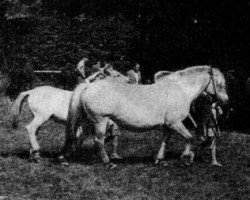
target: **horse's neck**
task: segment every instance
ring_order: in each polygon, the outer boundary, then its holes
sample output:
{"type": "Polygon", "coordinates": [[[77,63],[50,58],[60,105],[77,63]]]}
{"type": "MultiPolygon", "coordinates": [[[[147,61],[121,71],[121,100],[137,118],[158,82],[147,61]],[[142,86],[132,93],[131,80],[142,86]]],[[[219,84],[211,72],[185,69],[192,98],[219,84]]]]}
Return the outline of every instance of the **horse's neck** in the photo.
{"type": "Polygon", "coordinates": [[[186,95],[188,101],[192,102],[195,99],[204,91],[207,86],[209,82],[209,76],[206,74],[202,74],[198,75],[197,73],[197,76],[193,75],[188,76],[184,77],[181,78],[176,81],[183,90],[183,91],[186,95]]]}

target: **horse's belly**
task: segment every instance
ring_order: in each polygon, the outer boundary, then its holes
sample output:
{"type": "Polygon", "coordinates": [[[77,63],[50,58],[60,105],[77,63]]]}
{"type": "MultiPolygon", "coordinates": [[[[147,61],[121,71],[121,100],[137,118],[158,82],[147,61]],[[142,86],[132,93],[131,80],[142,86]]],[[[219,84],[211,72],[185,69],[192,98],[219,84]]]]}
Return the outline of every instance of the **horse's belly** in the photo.
{"type": "Polygon", "coordinates": [[[65,98],[65,100],[63,101],[58,101],[58,102],[56,105],[55,103],[52,109],[53,109],[53,115],[60,120],[65,121],[67,121],[68,117],[69,109],[70,99],[65,98]]]}
{"type": "Polygon", "coordinates": [[[129,118],[131,119],[123,120],[125,119],[119,120],[115,120],[118,125],[123,127],[126,128],[136,130],[138,130],[151,129],[155,127],[161,126],[164,123],[157,121],[158,122],[154,121],[144,121],[133,119],[129,118]]]}
{"type": "Polygon", "coordinates": [[[120,126],[129,127],[135,129],[149,129],[163,124],[164,122],[164,116],[158,113],[156,116],[154,113],[147,109],[137,109],[139,108],[132,110],[129,111],[128,109],[126,112],[120,113],[116,115],[114,121],[120,125],[120,126]]]}

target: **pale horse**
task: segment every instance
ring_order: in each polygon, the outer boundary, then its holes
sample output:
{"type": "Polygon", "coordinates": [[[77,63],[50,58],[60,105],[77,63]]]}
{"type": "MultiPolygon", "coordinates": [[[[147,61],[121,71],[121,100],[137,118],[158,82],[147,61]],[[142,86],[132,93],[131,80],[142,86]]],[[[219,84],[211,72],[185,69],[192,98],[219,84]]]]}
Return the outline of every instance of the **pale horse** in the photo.
{"type": "MultiPolygon", "coordinates": [[[[84,126],[84,124],[94,124],[90,121],[87,122],[89,123],[86,123],[78,122],[78,127],[80,123],[81,125],[81,131],[77,131],[80,129],[77,130],[76,137],[76,145],[73,144],[70,137],[66,140],[63,150],[62,149],[61,154],[59,157],[59,161],[63,164],[68,165],[68,163],[65,158],[66,157],[67,158],[72,155],[71,154],[75,152],[76,148],[80,145],[81,145],[88,135],[85,134],[87,133],[91,133],[86,129],[90,128],[88,126],[84,126]],[[72,151],[68,150],[72,149],[72,151]]],[[[117,151],[118,143],[118,136],[120,136],[120,132],[118,127],[116,123],[110,119],[107,126],[107,130],[111,130],[111,137],[106,138],[105,142],[111,140],[109,139],[113,139],[113,153],[111,154],[111,158],[114,159],[122,159],[122,157],[118,155],[117,151]]],[[[130,80],[129,78],[116,70],[115,71],[113,67],[110,63],[106,63],[104,67],[99,69],[106,76],[120,82],[128,83],[130,80]]],[[[67,138],[68,134],[66,134],[67,138]]],[[[77,87],[80,88],[82,87],[77,87]]]]}
{"type": "MultiPolygon", "coordinates": [[[[13,127],[17,127],[22,106],[22,104],[27,97],[27,102],[29,107],[34,117],[31,123],[29,123],[26,127],[28,133],[29,139],[31,146],[31,160],[35,162],[40,162],[40,146],[37,140],[36,133],[37,135],[38,130],[44,123],[50,119],[54,119],[58,122],[65,123],[67,122],[69,106],[73,91],[70,91],[52,87],[50,86],[42,86],[20,93],[19,95],[13,104],[11,109],[12,123],[13,127]]],[[[106,76],[103,71],[106,69],[101,69],[101,71],[97,72],[85,79],[86,83],[92,82],[102,78],[106,76]]],[[[117,158],[121,158],[117,153],[117,137],[114,137],[113,146],[113,152],[110,157],[117,158]]],[[[111,132],[111,136],[116,130],[117,132],[116,127],[111,120],[108,124],[108,128],[111,132]]],[[[79,127],[77,135],[79,138],[79,145],[82,144],[81,131],[79,127]]],[[[108,74],[112,77],[112,71],[108,74]]]]}
{"type": "MultiPolygon", "coordinates": [[[[160,81],[165,78],[165,77],[170,75],[174,73],[174,71],[171,71],[166,70],[162,71],[159,71],[154,74],[154,81],[155,83],[160,81]]],[[[189,119],[192,123],[195,128],[197,128],[197,125],[191,114],[189,112],[188,117],[189,119]]],[[[170,78],[172,77],[167,77],[170,78]]]]}
{"type": "MultiPolygon", "coordinates": [[[[214,121],[217,127],[211,127],[207,126],[204,122],[205,118],[197,121],[203,121],[198,123],[204,123],[202,124],[206,140],[203,140],[203,141],[198,149],[200,150],[210,145],[212,162],[211,161],[211,165],[216,166],[221,166],[221,164],[217,161],[216,154],[216,140],[219,135],[220,137],[220,132],[218,124],[218,115],[221,115],[222,113],[220,106],[217,106],[218,102],[211,102],[210,106],[208,105],[198,105],[202,108],[201,109],[205,110],[209,109],[206,118],[208,117],[213,118],[209,120],[214,121]]],[[[154,81],[157,82],[163,79],[167,76],[169,77],[167,78],[173,78],[173,81],[176,77],[175,76],[171,77],[172,76],[168,76],[174,73],[171,71],[160,71],[154,74],[154,81]]],[[[188,117],[191,121],[196,129],[198,128],[196,121],[193,118],[190,113],[189,113],[188,117]]],[[[206,96],[208,95],[204,92],[199,96],[206,96]]],[[[207,104],[209,102],[203,102],[207,104]]]]}
{"type": "Polygon", "coordinates": [[[215,95],[225,104],[228,100],[228,96],[226,92],[225,78],[219,70],[208,66],[195,66],[173,73],[171,77],[176,76],[175,80],[166,77],[160,81],[151,85],[131,85],[111,78],[107,78],[93,83],[79,85],[75,90],[71,100],[71,104],[69,112],[69,122],[66,131],[66,143],[72,143],[75,147],[76,137],[76,132],[79,121],[83,122],[89,120],[94,123],[95,133],[95,141],[99,147],[102,160],[106,165],[112,168],[114,166],[107,155],[104,144],[105,138],[105,134],[108,121],[111,119],[118,125],[127,129],[138,131],[162,127],[164,138],[156,158],[156,164],[164,159],[165,146],[170,134],[165,131],[169,128],[174,130],[186,139],[185,149],[181,156],[182,160],[185,156],[190,156],[190,163],[193,163],[194,154],[191,148],[191,142],[193,137],[185,127],[182,122],[189,114],[191,102],[195,99],[204,91],[211,95],[215,95]]]}

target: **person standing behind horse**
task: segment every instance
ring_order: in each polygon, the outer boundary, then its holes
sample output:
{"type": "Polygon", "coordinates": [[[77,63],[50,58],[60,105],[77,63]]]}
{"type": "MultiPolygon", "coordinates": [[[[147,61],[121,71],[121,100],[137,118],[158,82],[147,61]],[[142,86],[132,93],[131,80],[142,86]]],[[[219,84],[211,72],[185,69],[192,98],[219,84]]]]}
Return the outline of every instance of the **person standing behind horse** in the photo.
{"type": "MultiPolygon", "coordinates": [[[[117,154],[118,142],[118,137],[120,136],[120,132],[117,125],[111,120],[110,120],[108,124],[107,137],[107,141],[104,142],[107,142],[113,140],[112,144],[113,146],[113,151],[110,157],[112,159],[122,159],[122,157],[117,154]]],[[[80,76],[78,79],[78,84],[84,82],[85,82],[86,74],[88,74],[88,72],[86,68],[86,63],[88,60],[87,58],[83,58],[77,65],[76,70],[80,76]]],[[[100,60],[99,62],[98,60],[97,63],[92,66],[89,73],[94,74],[101,71],[102,71],[101,64],[100,60]]],[[[106,68],[106,65],[110,65],[106,63],[105,66],[106,68]]],[[[113,70],[113,69],[114,68],[110,69],[113,70]]],[[[82,141],[79,142],[82,143],[82,141]]],[[[113,74],[112,76],[114,76],[113,74]]],[[[82,130],[81,131],[82,133],[82,130]]]]}
{"type": "Polygon", "coordinates": [[[127,76],[129,79],[128,83],[133,84],[141,84],[141,76],[140,67],[139,63],[135,63],[134,68],[128,71],[127,72],[127,76]]]}
{"type": "Polygon", "coordinates": [[[101,62],[100,61],[96,61],[98,62],[92,66],[91,71],[92,74],[96,72],[102,71],[101,70],[101,62]]]}
{"type": "Polygon", "coordinates": [[[199,115],[197,119],[199,118],[198,126],[197,129],[196,134],[200,136],[200,138],[202,141],[199,147],[199,151],[205,148],[206,147],[210,146],[212,158],[212,165],[217,166],[221,166],[221,164],[217,162],[216,155],[216,140],[220,135],[220,130],[218,124],[218,119],[219,115],[222,115],[222,110],[218,103],[213,101],[212,97],[208,95],[204,92],[195,102],[194,107],[195,105],[195,112],[199,115]]]}
{"type": "Polygon", "coordinates": [[[78,84],[84,82],[84,81],[86,77],[86,72],[85,74],[86,63],[88,60],[88,58],[83,58],[83,59],[79,61],[77,65],[75,70],[78,72],[78,84]]]}

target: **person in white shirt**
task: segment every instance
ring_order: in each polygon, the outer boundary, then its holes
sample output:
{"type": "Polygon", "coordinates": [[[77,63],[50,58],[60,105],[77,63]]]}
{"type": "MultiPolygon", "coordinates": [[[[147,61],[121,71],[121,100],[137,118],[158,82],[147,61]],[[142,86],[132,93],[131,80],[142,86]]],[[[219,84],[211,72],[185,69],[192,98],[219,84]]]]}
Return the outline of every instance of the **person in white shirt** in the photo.
{"type": "Polygon", "coordinates": [[[127,72],[127,76],[129,79],[128,83],[135,84],[141,84],[141,76],[140,67],[139,63],[136,63],[133,69],[132,69],[128,71],[127,72]]]}

